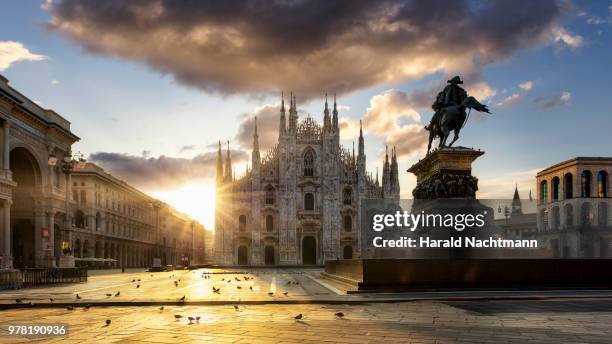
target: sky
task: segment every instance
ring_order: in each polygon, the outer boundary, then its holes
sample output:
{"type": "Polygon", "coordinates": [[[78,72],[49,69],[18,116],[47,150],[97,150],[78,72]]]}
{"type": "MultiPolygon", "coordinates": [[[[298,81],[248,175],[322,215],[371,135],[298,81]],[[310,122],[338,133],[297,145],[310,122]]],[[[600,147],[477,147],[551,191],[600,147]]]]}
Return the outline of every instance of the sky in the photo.
{"type": "Polygon", "coordinates": [[[479,177],[479,198],[511,198],[516,184],[522,197],[535,190],[535,172],[575,156],[611,156],[612,134],[609,62],[612,58],[612,2],[604,1],[436,1],[179,1],[27,1],[4,2],[0,31],[0,73],[10,80],[10,85],[45,107],[50,108],[67,118],[81,140],[73,147],[114,175],[194,216],[210,228],[213,224],[216,142],[229,141],[237,176],[243,174],[250,159],[253,117],[257,116],[261,151],[271,147],[277,139],[280,92],[295,92],[301,119],[309,114],[321,123],[325,94],[337,94],[342,144],[349,149],[358,136],[359,120],[363,120],[368,171],[382,170],[385,145],[398,147],[401,195],[409,199],[416,179],[405,170],[425,154],[427,137],[423,128],[432,116],[431,103],[452,75],[461,75],[464,89],[491,108],[491,115],[472,112],[457,144],[481,149],[487,153],[475,162],[473,174],[479,177]]]}

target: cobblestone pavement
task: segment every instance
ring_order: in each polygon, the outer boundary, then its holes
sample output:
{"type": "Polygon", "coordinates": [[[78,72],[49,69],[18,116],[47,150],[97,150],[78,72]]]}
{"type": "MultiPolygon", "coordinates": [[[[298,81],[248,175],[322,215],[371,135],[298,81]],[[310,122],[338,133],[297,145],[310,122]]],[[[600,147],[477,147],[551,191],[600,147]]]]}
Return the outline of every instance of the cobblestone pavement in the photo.
{"type": "Polygon", "coordinates": [[[612,300],[575,301],[504,301],[440,302],[424,301],[358,305],[324,305],[312,304],[239,306],[237,311],[232,305],[220,306],[166,306],[161,310],[157,307],[105,307],[93,306],[88,309],[78,307],[73,310],[55,308],[6,310],[0,312],[0,327],[5,328],[7,324],[30,323],[62,323],[70,325],[69,336],[64,338],[8,338],[5,333],[0,333],[0,343],[32,342],[115,343],[255,343],[369,343],[373,342],[418,343],[610,343],[612,339],[612,300]],[[187,317],[199,315],[201,319],[190,323],[187,317]],[[294,316],[301,313],[304,317],[295,321],[294,316]],[[344,313],[343,319],[334,315],[338,312],[344,313]],[[181,314],[182,318],[175,320],[174,314],[181,314]],[[107,319],[112,320],[109,326],[104,323],[107,319]]]}

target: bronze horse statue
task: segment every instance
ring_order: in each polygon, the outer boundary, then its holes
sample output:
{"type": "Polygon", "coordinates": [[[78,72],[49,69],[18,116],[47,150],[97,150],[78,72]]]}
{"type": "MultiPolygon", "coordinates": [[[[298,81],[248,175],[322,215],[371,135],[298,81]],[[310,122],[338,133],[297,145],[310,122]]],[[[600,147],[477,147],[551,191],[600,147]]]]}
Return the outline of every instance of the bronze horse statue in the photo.
{"type": "Polygon", "coordinates": [[[480,112],[485,112],[491,114],[487,106],[480,103],[474,97],[469,96],[459,105],[452,105],[442,109],[439,117],[439,121],[435,121],[428,127],[425,128],[429,130],[429,142],[427,152],[428,155],[431,148],[432,142],[435,137],[439,138],[439,148],[446,147],[446,142],[451,131],[454,131],[454,138],[448,145],[449,148],[459,138],[459,134],[467,119],[466,109],[473,109],[480,112]]]}

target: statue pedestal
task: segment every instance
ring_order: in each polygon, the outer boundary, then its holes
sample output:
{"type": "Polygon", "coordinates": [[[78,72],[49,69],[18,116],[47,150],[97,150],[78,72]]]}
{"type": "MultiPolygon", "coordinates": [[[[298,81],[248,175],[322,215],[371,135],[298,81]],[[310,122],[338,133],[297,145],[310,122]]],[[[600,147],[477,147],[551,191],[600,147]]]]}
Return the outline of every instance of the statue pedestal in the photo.
{"type": "Polygon", "coordinates": [[[62,268],[74,268],[75,266],[75,261],[74,256],[70,255],[61,255],[59,258],[59,267],[62,268]]]}

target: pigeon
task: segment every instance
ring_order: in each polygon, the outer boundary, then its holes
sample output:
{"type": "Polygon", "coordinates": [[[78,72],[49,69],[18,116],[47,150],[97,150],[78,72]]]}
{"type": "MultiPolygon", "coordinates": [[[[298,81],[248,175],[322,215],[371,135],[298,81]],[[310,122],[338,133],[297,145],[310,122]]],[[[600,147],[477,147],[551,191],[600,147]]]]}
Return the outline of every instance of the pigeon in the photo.
{"type": "Polygon", "coordinates": [[[150,277],[153,277],[153,274],[151,274],[150,277]]]}
{"type": "Polygon", "coordinates": [[[288,292],[283,292],[283,295],[286,296],[288,295],[288,292]]]}
{"type": "Polygon", "coordinates": [[[343,316],[345,315],[341,312],[337,312],[336,314],[335,312],[335,316],[339,318],[345,317],[343,316]]]}
{"type": "Polygon", "coordinates": [[[15,300],[16,303],[22,303],[22,300],[18,298],[18,299],[15,300]]]}
{"type": "Polygon", "coordinates": [[[140,284],[137,284],[136,288],[140,288],[140,284]]]}
{"type": "Polygon", "coordinates": [[[272,292],[268,292],[269,297],[270,296],[273,296],[274,293],[272,292]]]}
{"type": "Polygon", "coordinates": [[[140,280],[142,279],[137,279],[138,282],[142,281],[140,280]]]}
{"type": "Polygon", "coordinates": [[[201,317],[199,315],[195,317],[197,322],[199,322],[199,321],[201,317]]]}
{"type": "Polygon", "coordinates": [[[78,295],[80,294],[76,294],[76,299],[81,299],[83,298],[78,295]]]}
{"type": "Polygon", "coordinates": [[[186,297],[185,295],[183,296],[179,299],[179,301],[184,302],[186,297]]]}
{"type": "Polygon", "coordinates": [[[253,291],[253,287],[251,286],[249,286],[250,290],[253,291]]]}
{"type": "Polygon", "coordinates": [[[299,314],[294,317],[294,319],[299,320],[301,320],[303,317],[302,313],[299,314]]]}
{"type": "Polygon", "coordinates": [[[237,286],[237,289],[242,289],[242,287],[241,286],[237,286]]]}
{"type": "Polygon", "coordinates": [[[86,304],[84,307],[85,310],[88,310],[91,306],[91,304],[86,304]]]}
{"type": "Polygon", "coordinates": [[[221,294],[220,293],[220,288],[215,288],[213,285],[212,290],[213,288],[213,293],[221,294]]]}
{"type": "Polygon", "coordinates": [[[235,280],[239,282],[241,281],[239,278],[235,277],[235,280]]]}
{"type": "Polygon", "coordinates": [[[120,296],[120,291],[119,291],[115,294],[115,298],[116,297],[120,296]]]}
{"type": "Polygon", "coordinates": [[[104,294],[108,297],[111,297],[113,295],[109,293],[104,294]]]}
{"type": "Polygon", "coordinates": [[[165,310],[164,309],[164,306],[163,305],[158,309],[161,311],[165,310]]]}
{"type": "Polygon", "coordinates": [[[50,302],[54,302],[55,301],[54,298],[49,298],[50,302]]]}
{"type": "Polygon", "coordinates": [[[183,317],[181,314],[174,314],[174,316],[177,321],[183,317]]]}
{"type": "Polygon", "coordinates": [[[105,324],[106,322],[106,326],[109,326],[111,324],[111,320],[110,319],[106,319],[105,324]]]}
{"type": "Polygon", "coordinates": [[[136,282],[135,278],[134,280],[133,278],[132,283],[136,282]]]}
{"type": "Polygon", "coordinates": [[[291,285],[292,283],[292,281],[288,281],[287,284],[287,285],[291,285]]]}
{"type": "Polygon", "coordinates": [[[235,305],[233,306],[236,311],[239,311],[239,306],[235,305]]]}
{"type": "Polygon", "coordinates": [[[74,307],[70,306],[68,306],[65,308],[69,311],[75,310],[74,309],[74,307]]]}
{"type": "Polygon", "coordinates": [[[188,317],[189,323],[191,323],[196,319],[194,317],[190,316],[188,317]]]}

